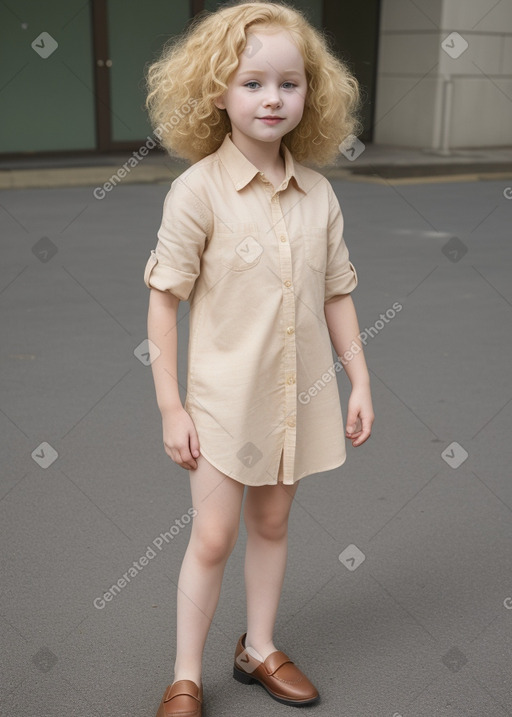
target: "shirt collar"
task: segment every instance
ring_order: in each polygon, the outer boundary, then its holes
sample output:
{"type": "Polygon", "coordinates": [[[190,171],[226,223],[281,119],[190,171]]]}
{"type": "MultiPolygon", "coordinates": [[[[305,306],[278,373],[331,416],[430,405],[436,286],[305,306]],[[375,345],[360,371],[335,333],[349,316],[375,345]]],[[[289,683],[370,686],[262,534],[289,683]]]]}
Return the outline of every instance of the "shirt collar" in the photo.
{"type": "MultiPolygon", "coordinates": [[[[231,139],[231,132],[226,134],[222,144],[217,151],[222,163],[226,169],[233,182],[236,189],[238,191],[245,187],[261,170],[254,166],[236,146],[231,139]]],[[[281,143],[282,150],[285,162],[285,172],[286,186],[292,177],[294,178],[298,188],[305,192],[307,191],[305,184],[300,174],[299,169],[294,161],[291,153],[284,143],[281,143]]]]}

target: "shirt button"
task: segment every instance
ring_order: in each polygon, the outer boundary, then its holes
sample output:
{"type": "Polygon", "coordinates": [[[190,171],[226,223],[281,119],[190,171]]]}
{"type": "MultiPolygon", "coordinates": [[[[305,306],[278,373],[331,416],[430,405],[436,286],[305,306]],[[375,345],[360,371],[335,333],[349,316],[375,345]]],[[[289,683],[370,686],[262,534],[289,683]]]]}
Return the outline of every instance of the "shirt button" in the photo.
{"type": "Polygon", "coordinates": [[[295,327],[292,326],[288,327],[286,331],[287,331],[287,333],[291,335],[292,334],[294,333],[294,328],[295,327]]]}
{"type": "Polygon", "coordinates": [[[291,288],[291,281],[288,280],[284,282],[285,286],[289,288],[290,286],[291,288]]]}
{"type": "Polygon", "coordinates": [[[288,426],[293,427],[295,427],[295,420],[293,418],[289,418],[287,422],[288,426]]]}
{"type": "Polygon", "coordinates": [[[287,241],[286,236],[282,235],[280,236],[280,240],[281,242],[285,242],[287,241]]]}
{"type": "Polygon", "coordinates": [[[289,376],[287,380],[287,383],[290,384],[294,384],[295,382],[295,377],[293,376],[289,376]]]}

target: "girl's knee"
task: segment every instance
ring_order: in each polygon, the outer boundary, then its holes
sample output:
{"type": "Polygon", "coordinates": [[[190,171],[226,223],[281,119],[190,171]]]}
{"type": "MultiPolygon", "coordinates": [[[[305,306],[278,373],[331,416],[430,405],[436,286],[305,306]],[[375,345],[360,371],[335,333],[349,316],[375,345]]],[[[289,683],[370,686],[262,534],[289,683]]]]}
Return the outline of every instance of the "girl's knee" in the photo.
{"type": "Polygon", "coordinates": [[[248,533],[253,533],[268,540],[281,540],[286,536],[288,527],[288,511],[284,512],[276,510],[271,509],[259,511],[247,510],[244,513],[244,520],[248,533]]]}
{"type": "Polygon", "coordinates": [[[198,525],[193,528],[191,539],[192,544],[196,558],[204,565],[213,565],[221,563],[227,559],[231,553],[237,541],[238,535],[238,527],[232,529],[228,529],[218,526],[198,525]]]}

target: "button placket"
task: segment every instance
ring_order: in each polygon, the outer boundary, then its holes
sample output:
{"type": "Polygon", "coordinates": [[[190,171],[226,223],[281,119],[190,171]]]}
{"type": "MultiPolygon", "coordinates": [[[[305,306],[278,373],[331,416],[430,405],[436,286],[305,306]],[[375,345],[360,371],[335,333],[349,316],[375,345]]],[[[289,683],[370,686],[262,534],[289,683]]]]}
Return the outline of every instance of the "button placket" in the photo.
{"type": "MultiPolygon", "coordinates": [[[[296,386],[296,345],[295,322],[295,301],[293,291],[283,291],[284,361],[281,374],[285,377],[285,404],[284,408],[285,424],[285,433],[283,463],[283,484],[292,484],[293,478],[293,464],[296,442],[296,411],[297,407],[296,386]]],[[[291,246],[288,240],[287,231],[279,199],[279,192],[275,192],[271,198],[271,210],[272,222],[278,242],[281,281],[287,288],[291,287],[292,269],[291,246]]]]}

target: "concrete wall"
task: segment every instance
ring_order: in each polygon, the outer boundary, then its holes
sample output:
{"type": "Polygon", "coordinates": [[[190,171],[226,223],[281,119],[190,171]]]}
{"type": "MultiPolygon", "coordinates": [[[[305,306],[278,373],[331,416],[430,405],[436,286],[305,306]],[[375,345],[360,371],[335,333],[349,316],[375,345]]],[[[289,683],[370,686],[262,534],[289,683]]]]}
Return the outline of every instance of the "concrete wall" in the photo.
{"type": "Polygon", "coordinates": [[[512,145],[512,1],[504,0],[496,4],[495,0],[410,0],[382,0],[374,137],[375,143],[431,149],[444,146],[450,148],[512,145]]]}

